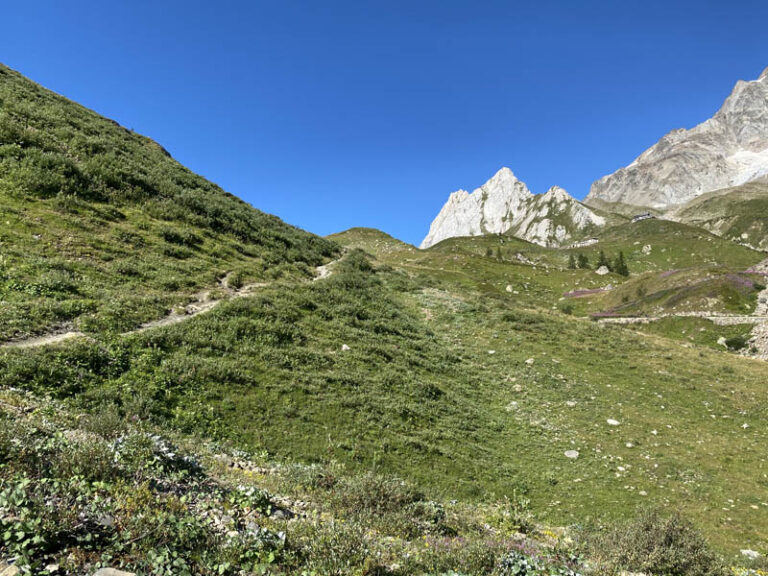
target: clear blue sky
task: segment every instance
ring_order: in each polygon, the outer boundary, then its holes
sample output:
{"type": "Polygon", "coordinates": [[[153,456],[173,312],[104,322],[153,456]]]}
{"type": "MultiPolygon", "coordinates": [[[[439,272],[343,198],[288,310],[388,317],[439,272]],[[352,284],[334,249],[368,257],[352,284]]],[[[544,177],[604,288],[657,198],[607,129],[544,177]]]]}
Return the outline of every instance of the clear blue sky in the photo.
{"type": "Polygon", "coordinates": [[[715,112],[737,79],[755,79],[768,64],[768,1],[631,1],[469,1],[435,0],[105,1],[56,0],[3,3],[0,60],[40,83],[162,143],[180,162],[258,207],[315,233],[326,234],[353,226],[373,226],[418,244],[451,190],[478,187],[502,165],[508,166],[538,194],[557,183],[581,199],[593,180],[628,163],[670,129],[693,126],[715,112]]]}

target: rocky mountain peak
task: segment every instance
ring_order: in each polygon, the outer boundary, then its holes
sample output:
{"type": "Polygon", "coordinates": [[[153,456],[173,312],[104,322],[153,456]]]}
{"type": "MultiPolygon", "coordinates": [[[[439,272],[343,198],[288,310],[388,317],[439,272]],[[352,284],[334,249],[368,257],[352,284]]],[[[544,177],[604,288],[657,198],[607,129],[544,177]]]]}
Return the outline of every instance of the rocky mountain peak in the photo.
{"type": "Polygon", "coordinates": [[[422,243],[420,248],[427,248],[447,238],[499,233],[509,233],[527,240],[544,245],[558,245],[587,228],[604,225],[604,220],[572,197],[562,188],[554,186],[543,195],[533,195],[524,183],[517,179],[511,170],[504,167],[482,186],[471,193],[461,190],[452,193],[438,215],[432,223],[428,234],[422,243]]]}
{"type": "Polygon", "coordinates": [[[765,80],[768,75],[768,68],[756,81],[739,81],[718,112],[710,119],[689,130],[681,129],[671,131],[628,166],[593,183],[586,201],[599,200],[665,209],[682,204],[704,193],[749,182],[768,174],[768,84],[765,80]]]}

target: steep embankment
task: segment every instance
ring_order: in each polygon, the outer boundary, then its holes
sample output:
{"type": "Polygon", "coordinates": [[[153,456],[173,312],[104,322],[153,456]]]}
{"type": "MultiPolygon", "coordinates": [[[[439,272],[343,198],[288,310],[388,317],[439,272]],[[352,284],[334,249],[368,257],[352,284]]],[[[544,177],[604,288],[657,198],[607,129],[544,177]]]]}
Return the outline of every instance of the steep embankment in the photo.
{"type": "Polygon", "coordinates": [[[310,277],[313,268],[338,253],[333,243],[303,232],[259,211],[181,166],[158,144],[37,85],[0,64],[0,240],[0,342],[56,331],[123,332],[164,316],[174,308],[192,304],[199,292],[212,288],[227,271],[235,284],[252,283],[287,276],[310,277]]]}

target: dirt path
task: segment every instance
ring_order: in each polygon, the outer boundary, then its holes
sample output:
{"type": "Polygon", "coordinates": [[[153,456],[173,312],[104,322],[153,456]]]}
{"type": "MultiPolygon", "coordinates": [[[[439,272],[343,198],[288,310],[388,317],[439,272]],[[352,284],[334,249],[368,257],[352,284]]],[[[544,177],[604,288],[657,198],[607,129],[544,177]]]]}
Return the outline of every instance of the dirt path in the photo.
{"type": "MultiPolygon", "coordinates": [[[[598,323],[605,324],[646,324],[663,318],[678,317],[699,317],[709,320],[718,325],[754,324],[748,345],[741,355],[768,361],[768,286],[758,294],[758,303],[752,315],[732,315],[714,314],[706,312],[697,312],[662,314],[658,316],[602,318],[598,319],[598,323]]],[[[749,272],[760,274],[768,281],[768,258],[749,269],[749,272]]]]}
{"type": "MultiPolygon", "coordinates": [[[[132,330],[119,334],[123,336],[138,334],[151,329],[173,325],[183,322],[210,311],[223,302],[237,298],[249,296],[259,289],[268,287],[271,283],[257,283],[246,285],[239,289],[232,288],[229,284],[231,273],[227,273],[219,282],[219,288],[227,294],[227,298],[213,299],[209,290],[203,291],[193,295],[193,301],[186,305],[180,310],[175,310],[163,317],[143,324],[132,330]]],[[[46,334],[8,342],[0,343],[0,348],[35,348],[59,343],[78,338],[91,338],[87,334],[73,330],[61,330],[54,333],[46,334]]],[[[333,273],[333,266],[342,259],[343,255],[337,259],[324,265],[318,266],[315,270],[316,274],[312,281],[316,281],[330,277],[333,273]]]]}

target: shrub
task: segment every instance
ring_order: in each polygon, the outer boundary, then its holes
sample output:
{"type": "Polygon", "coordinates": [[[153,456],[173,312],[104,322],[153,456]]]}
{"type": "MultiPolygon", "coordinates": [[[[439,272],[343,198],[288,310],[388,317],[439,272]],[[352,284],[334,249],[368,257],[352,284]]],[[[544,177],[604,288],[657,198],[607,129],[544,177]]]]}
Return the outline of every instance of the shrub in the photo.
{"type": "Polygon", "coordinates": [[[592,539],[590,546],[599,567],[598,572],[612,574],[625,570],[662,576],[725,576],[727,571],[720,560],[710,549],[707,542],[697,530],[677,513],[667,516],[654,509],[645,509],[635,519],[626,524],[616,526],[607,532],[592,539]]]}
{"type": "Polygon", "coordinates": [[[725,344],[728,349],[736,351],[744,349],[748,344],[748,338],[742,335],[738,335],[726,339],[725,344]]]}
{"type": "Polygon", "coordinates": [[[501,505],[499,510],[495,518],[495,523],[499,528],[508,533],[519,532],[525,534],[533,532],[535,528],[534,516],[530,509],[530,499],[519,494],[515,491],[511,499],[506,497],[501,505]]]}
{"type": "Polygon", "coordinates": [[[421,495],[405,482],[396,478],[386,477],[370,472],[363,475],[348,479],[341,484],[335,497],[338,504],[353,513],[377,513],[396,512],[422,499],[421,495]]]}

